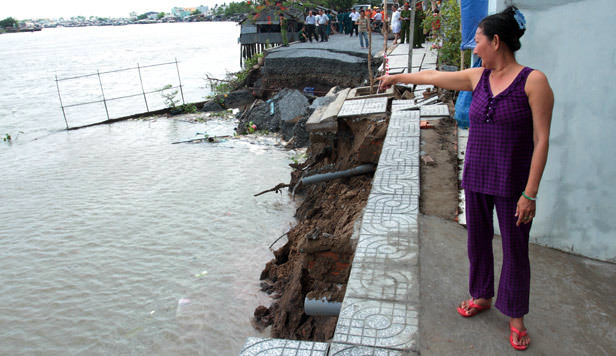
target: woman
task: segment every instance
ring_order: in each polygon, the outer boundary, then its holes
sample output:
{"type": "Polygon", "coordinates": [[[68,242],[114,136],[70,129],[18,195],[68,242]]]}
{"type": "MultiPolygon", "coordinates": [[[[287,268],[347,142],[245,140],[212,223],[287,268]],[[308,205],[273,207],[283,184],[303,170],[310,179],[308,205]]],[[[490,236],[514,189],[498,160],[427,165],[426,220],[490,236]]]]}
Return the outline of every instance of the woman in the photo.
{"type": "Polygon", "coordinates": [[[392,32],[394,35],[394,39],[393,44],[397,44],[398,42],[399,37],[401,28],[400,13],[400,12],[397,5],[393,5],[392,21],[392,32]]]}
{"type": "Polygon", "coordinates": [[[368,48],[369,44],[368,36],[367,34],[369,30],[370,23],[368,17],[365,16],[365,11],[361,9],[360,13],[360,17],[357,19],[356,23],[358,27],[360,43],[361,48],[368,48]],[[364,39],[365,41],[365,47],[364,44],[364,39]]]}
{"type": "Polygon", "coordinates": [[[424,71],[417,73],[380,77],[381,87],[386,88],[398,82],[434,85],[452,90],[473,91],[473,100],[469,111],[470,127],[462,185],[465,189],[468,238],[468,253],[470,264],[469,290],[472,298],[459,304],[457,310],[463,317],[470,317],[490,308],[494,292],[493,260],[492,247],[493,229],[492,210],[496,207],[503,245],[503,261],[496,308],[509,317],[511,345],[518,350],[525,350],[530,342],[523,319],[528,312],[530,281],[530,266],[528,254],[529,233],[536,209],[536,197],[547,158],[549,134],[554,98],[546,76],[542,72],[517,64],[514,54],[521,46],[519,40],[526,28],[523,15],[517,8],[510,6],[502,12],[484,18],[478,26],[475,37],[476,45],[474,52],[482,59],[484,68],[473,68],[458,72],[424,71]]]}

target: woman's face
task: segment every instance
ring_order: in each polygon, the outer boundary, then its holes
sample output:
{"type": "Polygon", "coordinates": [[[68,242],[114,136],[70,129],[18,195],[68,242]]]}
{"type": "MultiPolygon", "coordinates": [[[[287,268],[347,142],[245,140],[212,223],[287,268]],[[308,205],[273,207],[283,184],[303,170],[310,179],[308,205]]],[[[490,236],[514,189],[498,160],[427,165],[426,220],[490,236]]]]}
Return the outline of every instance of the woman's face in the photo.
{"type": "Polygon", "coordinates": [[[473,53],[481,58],[484,65],[491,60],[491,56],[494,52],[492,43],[487,36],[485,36],[481,28],[478,28],[476,31],[475,38],[476,46],[473,51],[473,53]]]}

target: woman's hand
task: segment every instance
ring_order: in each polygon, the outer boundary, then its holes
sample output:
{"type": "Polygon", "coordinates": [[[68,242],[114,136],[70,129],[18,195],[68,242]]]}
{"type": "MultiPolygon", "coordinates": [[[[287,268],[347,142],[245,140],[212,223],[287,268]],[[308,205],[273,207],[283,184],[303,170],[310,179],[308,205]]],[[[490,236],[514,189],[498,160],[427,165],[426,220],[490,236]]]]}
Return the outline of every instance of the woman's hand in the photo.
{"type": "Polygon", "coordinates": [[[389,88],[397,82],[396,77],[396,75],[385,75],[378,78],[376,79],[381,82],[379,84],[379,88],[380,90],[384,90],[389,88]]]}
{"type": "Polygon", "coordinates": [[[523,223],[523,224],[527,224],[531,222],[535,215],[536,209],[536,202],[528,199],[521,195],[518,201],[515,215],[518,219],[515,226],[518,226],[523,223]]]}

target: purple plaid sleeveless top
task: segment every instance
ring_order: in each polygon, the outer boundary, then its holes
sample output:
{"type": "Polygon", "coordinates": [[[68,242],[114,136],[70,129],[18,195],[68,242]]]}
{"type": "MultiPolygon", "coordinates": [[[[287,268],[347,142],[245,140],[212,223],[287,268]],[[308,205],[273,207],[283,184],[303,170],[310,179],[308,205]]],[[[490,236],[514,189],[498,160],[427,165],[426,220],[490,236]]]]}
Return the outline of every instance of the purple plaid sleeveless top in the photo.
{"type": "Polygon", "coordinates": [[[469,112],[470,125],[468,143],[466,153],[462,185],[464,189],[485,194],[503,196],[512,196],[520,194],[524,189],[527,183],[534,146],[533,137],[532,114],[527,95],[524,90],[526,81],[533,69],[524,67],[509,87],[497,95],[493,97],[489,81],[491,70],[485,69],[473,93],[473,97],[469,112]]]}

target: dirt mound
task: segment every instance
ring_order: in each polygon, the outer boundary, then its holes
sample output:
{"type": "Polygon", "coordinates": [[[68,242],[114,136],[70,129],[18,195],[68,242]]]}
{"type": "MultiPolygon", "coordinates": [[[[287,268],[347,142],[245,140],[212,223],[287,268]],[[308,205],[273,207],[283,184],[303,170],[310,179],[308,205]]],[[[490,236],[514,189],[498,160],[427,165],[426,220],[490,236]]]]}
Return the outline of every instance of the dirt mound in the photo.
{"type": "MultiPolygon", "coordinates": [[[[309,316],[304,313],[304,300],[306,296],[313,298],[325,298],[331,301],[342,301],[354,253],[351,239],[356,221],[360,218],[371,188],[372,175],[349,177],[299,188],[298,192],[305,198],[295,213],[299,223],[288,233],[288,242],[274,253],[275,258],[267,264],[261,275],[263,290],[273,294],[275,301],[270,308],[259,306],[255,312],[255,324],[261,328],[272,324],[272,337],[278,338],[325,341],[332,337],[338,317],[318,316],[309,316]]],[[[342,170],[366,163],[377,163],[386,130],[386,123],[365,120],[350,122],[340,120],[338,134],[312,135],[308,152],[309,158],[304,164],[295,166],[296,170],[292,175],[292,187],[302,175],[342,170]]]]}

